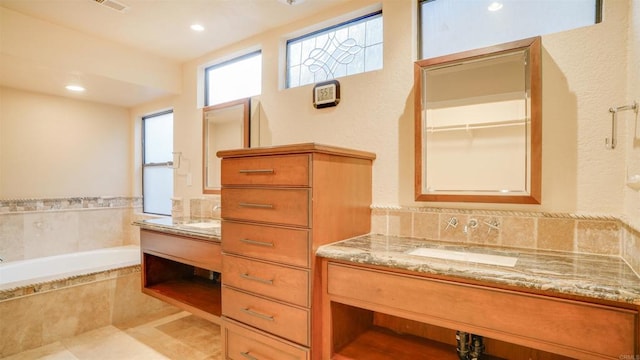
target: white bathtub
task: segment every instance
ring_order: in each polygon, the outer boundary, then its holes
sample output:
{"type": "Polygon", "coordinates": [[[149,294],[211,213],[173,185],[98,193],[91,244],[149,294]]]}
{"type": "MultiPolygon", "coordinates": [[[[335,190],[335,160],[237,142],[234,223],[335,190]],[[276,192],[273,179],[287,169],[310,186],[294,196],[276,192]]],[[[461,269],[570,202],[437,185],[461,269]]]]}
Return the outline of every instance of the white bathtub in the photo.
{"type": "Polygon", "coordinates": [[[140,264],[140,251],[138,246],[132,245],[58,255],[32,259],[0,263],[0,290],[4,290],[19,287],[81,275],[140,264]]]}

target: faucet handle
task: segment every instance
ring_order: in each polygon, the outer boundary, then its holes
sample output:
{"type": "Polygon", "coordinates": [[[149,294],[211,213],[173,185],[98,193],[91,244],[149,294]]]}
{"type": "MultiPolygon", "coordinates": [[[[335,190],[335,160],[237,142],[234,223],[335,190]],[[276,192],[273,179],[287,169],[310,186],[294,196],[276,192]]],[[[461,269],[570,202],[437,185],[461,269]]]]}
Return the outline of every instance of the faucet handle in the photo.
{"type": "Polygon", "coordinates": [[[492,230],[500,231],[500,224],[498,220],[494,219],[490,220],[492,221],[486,222],[488,221],[483,221],[483,223],[489,227],[487,234],[491,233],[492,230]]]}
{"type": "Polygon", "coordinates": [[[456,217],[451,217],[448,221],[445,230],[449,229],[449,227],[451,227],[456,228],[458,224],[458,221],[456,217]]]}

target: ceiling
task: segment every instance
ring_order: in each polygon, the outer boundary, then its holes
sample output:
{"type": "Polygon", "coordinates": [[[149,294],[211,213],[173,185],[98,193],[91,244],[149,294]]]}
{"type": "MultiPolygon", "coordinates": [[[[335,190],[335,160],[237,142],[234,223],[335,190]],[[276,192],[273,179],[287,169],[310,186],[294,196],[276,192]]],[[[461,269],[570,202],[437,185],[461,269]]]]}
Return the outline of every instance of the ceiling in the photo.
{"type": "MultiPolygon", "coordinates": [[[[41,23],[50,24],[69,32],[81,34],[96,39],[97,43],[107,41],[154,57],[166,64],[179,64],[260,33],[313,15],[327,9],[352,0],[298,0],[297,4],[289,5],[286,0],[0,0],[0,7],[25,15],[41,23]],[[197,23],[206,28],[201,32],[191,31],[190,26],[197,23]],[[118,11],[106,5],[126,6],[126,10],[118,11]]],[[[75,97],[128,107],[152,100],[158,97],[170,95],[172,91],[120,79],[112,79],[102,73],[67,66],[57,58],[58,63],[49,63],[51,56],[13,56],[6,50],[0,33],[0,53],[1,57],[0,86],[4,86],[58,95],[75,97]],[[87,93],[78,95],[68,94],[61,83],[73,72],[76,76],[80,71],[87,93]]],[[[28,37],[37,35],[24,34],[24,43],[31,41],[28,37]]]]}

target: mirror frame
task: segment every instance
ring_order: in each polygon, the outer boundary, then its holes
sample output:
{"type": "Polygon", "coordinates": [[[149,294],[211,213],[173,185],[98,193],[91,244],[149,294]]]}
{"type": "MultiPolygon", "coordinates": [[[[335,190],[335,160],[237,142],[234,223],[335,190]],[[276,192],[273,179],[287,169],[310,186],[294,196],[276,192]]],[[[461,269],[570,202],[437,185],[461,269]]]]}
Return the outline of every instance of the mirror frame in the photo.
{"type": "MultiPolygon", "coordinates": [[[[244,98],[202,108],[202,127],[203,131],[202,140],[202,188],[203,194],[221,194],[221,189],[207,187],[207,165],[208,161],[207,146],[207,118],[206,114],[210,111],[213,111],[233,107],[239,105],[243,105],[243,137],[242,135],[243,143],[242,148],[250,148],[250,132],[251,134],[250,122],[251,98],[244,98]]],[[[212,155],[219,161],[219,160],[215,154],[212,155]]]]}
{"type": "Polygon", "coordinates": [[[542,108],[541,38],[539,37],[530,38],[502,44],[429,59],[419,60],[414,63],[414,88],[415,146],[415,201],[452,202],[510,203],[517,204],[540,204],[541,202],[542,108]],[[531,130],[530,139],[531,144],[530,159],[530,187],[528,195],[511,195],[443,194],[423,194],[423,158],[424,154],[422,133],[423,129],[423,94],[422,72],[425,68],[455,63],[464,60],[478,59],[524,49],[529,49],[529,55],[530,69],[528,81],[530,85],[531,130]]]}

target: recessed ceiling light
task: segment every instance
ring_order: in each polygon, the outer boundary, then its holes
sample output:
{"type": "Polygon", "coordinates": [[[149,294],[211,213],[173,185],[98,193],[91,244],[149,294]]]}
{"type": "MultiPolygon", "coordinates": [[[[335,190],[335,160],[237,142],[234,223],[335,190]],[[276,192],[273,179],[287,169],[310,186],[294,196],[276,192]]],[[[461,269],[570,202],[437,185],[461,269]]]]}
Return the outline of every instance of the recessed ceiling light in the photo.
{"type": "Polygon", "coordinates": [[[198,24],[192,24],[190,28],[194,31],[195,31],[199,32],[204,31],[204,27],[202,25],[198,24]]]}
{"type": "Polygon", "coordinates": [[[279,0],[279,1],[288,5],[297,5],[305,1],[306,0],[279,0]]]}
{"type": "Polygon", "coordinates": [[[498,2],[493,2],[488,6],[488,10],[490,11],[494,11],[494,12],[499,10],[502,9],[503,5],[502,3],[498,2]]]}
{"type": "Polygon", "coordinates": [[[65,88],[70,91],[79,92],[84,92],[85,90],[85,88],[81,86],[77,85],[67,85],[65,88]]]}

